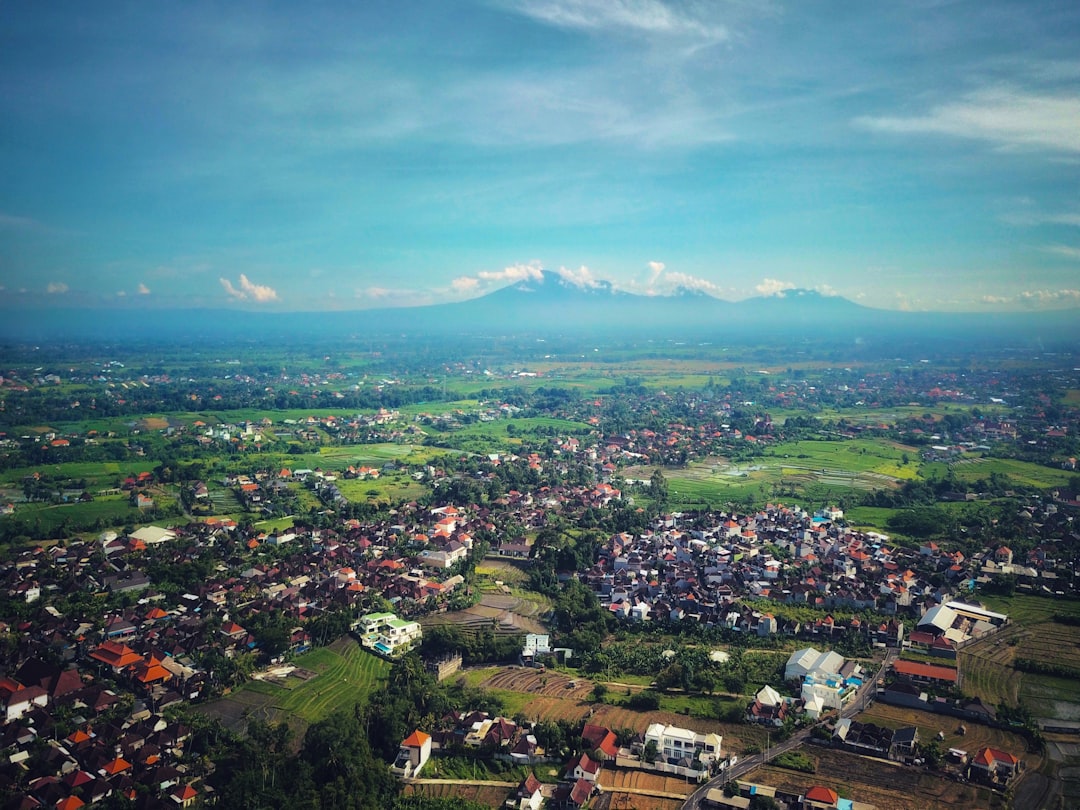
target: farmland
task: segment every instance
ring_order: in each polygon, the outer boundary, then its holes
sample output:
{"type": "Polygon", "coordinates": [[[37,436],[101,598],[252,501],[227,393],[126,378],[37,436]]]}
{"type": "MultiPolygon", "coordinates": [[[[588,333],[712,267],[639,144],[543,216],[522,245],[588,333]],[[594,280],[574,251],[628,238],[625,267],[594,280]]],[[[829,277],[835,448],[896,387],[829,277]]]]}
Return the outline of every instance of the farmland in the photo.
{"type": "Polygon", "coordinates": [[[746,776],[746,781],[769,785],[802,794],[814,784],[833,788],[842,796],[874,805],[879,810],[911,810],[914,806],[931,810],[944,810],[956,807],[988,806],[990,792],[985,789],[949,780],[922,770],[826,748],[813,748],[808,753],[818,761],[816,774],[805,774],[769,765],[757,768],[746,776]]]}
{"type": "MultiPolygon", "coordinates": [[[[531,720],[554,720],[563,719],[577,721],[589,715],[590,722],[603,724],[611,728],[630,728],[642,734],[652,721],[673,724],[701,732],[715,731],[724,735],[725,747],[738,753],[762,744],[766,733],[758,727],[739,724],[733,725],[710,719],[670,711],[640,712],[618,706],[590,702],[593,682],[582,678],[574,678],[557,671],[540,671],[516,666],[482,670],[488,676],[479,681],[478,685],[500,697],[505,702],[507,714],[512,714],[519,711],[531,720]]],[[[612,692],[620,687],[611,685],[612,692]]],[[[469,679],[470,686],[477,679],[469,679]]]]}
{"type": "Polygon", "coordinates": [[[314,650],[294,659],[296,671],[282,679],[251,681],[231,695],[206,705],[202,711],[212,717],[216,717],[233,729],[243,729],[249,718],[273,722],[287,721],[302,726],[322,720],[334,712],[365,699],[390,672],[387,663],[365,651],[350,637],[343,637],[330,646],[314,650]]]}
{"type": "MultiPolygon", "coordinates": [[[[886,440],[860,440],[839,442],[807,440],[776,445],[763,455],[738,463],[715,457],[693,462],[686,467],[665,469],[672,502],[715,505],[748,497],[758,499],[764,496],[801,494],[805,496],[822,497],[831,493],[836,497],[843,491],[888,488],[918,476],[917,451],[886,440]]],[[[642,467],[627,469],[626,477],[648,479],[651,469],[642,467]]]]}
{"type": "Polygon", "coordinates": [[[965,675],[964,691],[977,696],[990,705],[1008,704],[1012,706],[1023,704],[1039,717],[1062,720],[1080,720],[1080,684],[1071,679],[1018,671],[1012,664],[1019,658],[1072,667],[1080,667],[1080,648],[1078,644],[1076,628],[1050,621],[1016,623],[988,638],[971,645],[962,651],[960,662],[965,675]]]}
{"type": "Polygon", "coordinates": [[[1041,757],[1037,754],[1027,752],[1028,745],[1024,737],[1009,731],[971,722],[961,721],[954,717],[876,702],[858,716],[859,722],[870,722],[892,729],[915,725],[919,730],[920,739],[925,742],[935,739],[940,731],[945,737],[940,743],[941,749],[956,748],[973,752],[984,746],[989,746],[1011,752],[1024,759],[1027,767],[1036,768],[1041,764],[1041,757]],[[962,724],[965,730],[964,734],[959,733],[962,724]]]}

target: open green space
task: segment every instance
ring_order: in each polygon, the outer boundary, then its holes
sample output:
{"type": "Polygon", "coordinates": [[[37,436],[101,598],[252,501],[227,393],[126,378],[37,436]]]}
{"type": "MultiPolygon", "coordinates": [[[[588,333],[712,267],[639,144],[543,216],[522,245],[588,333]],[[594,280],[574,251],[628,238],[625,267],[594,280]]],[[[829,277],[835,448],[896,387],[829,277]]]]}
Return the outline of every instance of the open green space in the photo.
{"type": "Polygon", "coordinates": [[[1067,485],[1075,473],[1066,470],[1014,459],[1003,459],[980,456],[972,456],[950,465],[951,472],[959,480],[969,482],[989,479],[993,474],[1007,478],[1018,486],[1033,487],[1043,489],[1067,485]]]}
{"type": "MultiPolygon", "coordinates": [[[[885,439],[861,439],[840,442],[813,440],[783,443],[769,448],[764,454],[736,463],[721,458],[711,458],[693,462],[685,467],[665,469],[671,503],[681,505],[701,504],[714,506],[728,502],[760,501],[797,496],[815,502],[838,498],[847,493],[894,487],[905,480],[919,477],[918,454],[885,439]]],[[[635,468],[625,471],[628,478],[648,478],[651,468],[635,468]]]]}
{"type": "Polygon", "coordinates": [[[317,673],[315,677],[304,680],[291,675],[281,683],[266,681],[252,681],[244,685],[238,692],[252,691],[270,697],[270,707],[281,712],[296,716],[309,723],[318,722],[336,711],[354,704],[378,689],[379,685],[388,676],[390,664],[362,649],[355,640],[345,637],[330,647],[316,649],[297,657],[293,663],[299,668],[317,673]]]}
{"type": "Polygon", "coordinates": [[[55,479],[78,480],[86,480],[87,488],[92,491],[117,485],[128,475],[153,471],[160,463],[149,459],[137,459],[123,462],[70,462],[12,468],[0,471],[0,484],[20,485],[24,477],[37,472],[55,479]]]}
{"type": "Polygon", "coordinates": [[[0,519],[24,524],[28,526],[38,527],[47,532],[53,532],[62,527],[77,531],[84,531],[93,526],[114,526],[129,523],[147,522],[146,512],[133,507],[128,496],[98,496],[94,501],[63,504],[35,503],[17,504],[15,514],[0,519]]]}

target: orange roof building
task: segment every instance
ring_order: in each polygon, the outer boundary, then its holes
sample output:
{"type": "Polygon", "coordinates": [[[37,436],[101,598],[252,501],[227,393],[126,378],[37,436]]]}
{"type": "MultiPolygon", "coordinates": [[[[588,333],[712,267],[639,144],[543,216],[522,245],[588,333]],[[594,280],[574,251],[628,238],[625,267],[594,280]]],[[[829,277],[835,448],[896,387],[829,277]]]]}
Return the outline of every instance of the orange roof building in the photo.
{"type": "Polygon", "coordinates": [[[122,643],[111,641],[106,641],[90,653],[90,658],[100,662],[112,668],[117,672],[141,661],[141,657],[133,650],[122,643]]]}

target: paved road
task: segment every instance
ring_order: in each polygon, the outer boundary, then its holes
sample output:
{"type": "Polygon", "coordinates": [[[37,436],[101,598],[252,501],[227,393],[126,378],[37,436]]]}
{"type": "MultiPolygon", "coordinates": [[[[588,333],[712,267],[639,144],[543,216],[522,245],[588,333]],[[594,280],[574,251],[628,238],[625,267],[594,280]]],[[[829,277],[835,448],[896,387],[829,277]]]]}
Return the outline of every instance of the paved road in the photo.
{"type": "MultiPolygon", "coordinates": [[[[709,790],[722,788],[728,781],[739,779],[764,763],[764,754],[754,754],[739,759],[736,765],[714,778],[703,784],[689,796],[683,806],[683,810],[699,810],[704,806],[704,799],[709,790]]],[[[866,679],[855,695],[842,710],[841,716],[848,718],[855,716],[865,708],[869,700],[875,693],[877,683],[900,651],[898,648],[889,648],[879,669],[873,677],[866,679]]],[[[810,736],[811,729],[807,728],[794,733],[788,740],[770,747],[768,753],[770,759],[801,746],[810,736]]]]}

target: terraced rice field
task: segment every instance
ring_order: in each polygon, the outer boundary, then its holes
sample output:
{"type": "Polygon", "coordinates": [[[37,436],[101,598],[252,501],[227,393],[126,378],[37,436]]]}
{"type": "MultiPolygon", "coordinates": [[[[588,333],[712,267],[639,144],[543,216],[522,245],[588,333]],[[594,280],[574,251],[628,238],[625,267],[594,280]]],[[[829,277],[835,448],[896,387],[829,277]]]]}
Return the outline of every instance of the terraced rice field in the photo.
{"type": "Polygon", "coordinates": [[[343,637],[329,647],[318,649],[296,658],[297,671],[280,681],[252,681],[228,697],[206,704],[202,711],[219,719],[233,730],[243,730],[249,718],[273,722],[288,721],[298,727],[320,721],[335,711],[349,707],[365,698],[387,677],[391,665],[363,650],[351,637],[343,637]]]}
{"type": "Polygon", "coordinates": [[[492,630],[497,635],[508,635],[528,633],[547,633],[546,627],[537,618],[550,610],[550,601],[533,594],[509,594],[492,592],[484,594],[478,604],[466,610],[426,616],[419,620],[424,627],[452,624],[467,632],[477,632],[487,629],[492,630]]]}
{"type": "Polygon", "coordinates": [[[1075,627],[1049,622],[1025,625],[1014,624],[961,651],[960,662],[965,679],[964,693],[978,696],[990,705],[1023,703],[1038,716],[1062,720],[1080,720],[1080,684],[1074,680],[1021,672],[1013,668],[1016,657],[1080,668],[1080,634],[1075,627]]]}

